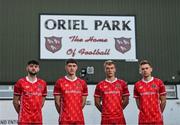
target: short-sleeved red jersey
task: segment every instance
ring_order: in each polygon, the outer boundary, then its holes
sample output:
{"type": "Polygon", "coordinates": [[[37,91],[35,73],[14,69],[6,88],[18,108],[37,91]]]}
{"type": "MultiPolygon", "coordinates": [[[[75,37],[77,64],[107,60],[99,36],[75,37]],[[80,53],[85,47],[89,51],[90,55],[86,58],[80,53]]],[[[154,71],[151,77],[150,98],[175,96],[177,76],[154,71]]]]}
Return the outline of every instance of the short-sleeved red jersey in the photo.
{"type": "Polygon", "coordinates": [[[112,120],[116,121],[118,120],[120,124],[125,124],[125,120],[123,112],[122,103],[122,97],[124,96],[128,96],[130,95],[128,89],[127,84],[122,80],[116,79],[115,81],[111,82],[107,80],[104,80],[97,84],[94,95],[96,97],[100,97],[102,100],[102,118],[101,123],[108,123],[104,121],[112,120]]]}
{"type": "Polygon", "coordinates": [[[72,80],[68,79],[66,76],[57,80],[54,89],[54,96],[59,95],[61,96],[60,104],[61,104],[60,108],[59,123],[84,123],[84,118],[82,110],[82,97],[88,95],[88,91],[86,82],[83,80],[79,78],[74,79],[76,80],[72,80]]]}
{"type": "Polygon", "coordinates": [[[29,82],[27,79],[27,76],[26,78],[22,78],[18,80],[14,87],[14,95],[19,96],[20,96],[20,111],[18,115],[18,123],[24,124],[33,123],[38,123],[42,124],[42,102],[43,97],[47,95],[47,89],[46,82],[41,79],[36,79],[38,80],[34,83],[29,82]]]}
{"type": "Polygon", "coordinates": [[[166,95],[165,85],[164,84],[160,79],[151,77],[153,78],[148,82],[143,81],[145,80],[141,80],[136,83],[135,82],[134,91],[134,96],[135,98],[139,98],[140,108],[139,106],[140,111],[139,116],[139,124],[143,124],[147,123],[154,124],[163,124],[163,118],[162,113],[160,107],[160,103],[159,96],[162,95],[166,95]]]}

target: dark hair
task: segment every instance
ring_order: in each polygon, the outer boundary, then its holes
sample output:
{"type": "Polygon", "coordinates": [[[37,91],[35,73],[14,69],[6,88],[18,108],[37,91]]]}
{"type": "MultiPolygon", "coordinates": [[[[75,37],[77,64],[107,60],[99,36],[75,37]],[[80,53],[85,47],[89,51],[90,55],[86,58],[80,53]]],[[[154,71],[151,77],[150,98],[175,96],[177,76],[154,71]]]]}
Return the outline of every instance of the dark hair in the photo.
{"type": "Polygon", "coordinates": [[[142,60],[141,62],[140,60],[139,66],[147,64],[149,64],[152,68],[152,64],[147,60],[142,60]]]}
{"type": "Polygon", "coordinates": [[[32,60],[28,61],[27,65],[28,65],[32,64],[39,65],[39,62],[35,60],[32,60]]]}
{"type": "Polygon", "coordinates": [[[66,60],[66,64],[65,62],[66,65],[70,63],[75,63],[77,66],[77,61],[74,59],[70,59],[66,60]]]}

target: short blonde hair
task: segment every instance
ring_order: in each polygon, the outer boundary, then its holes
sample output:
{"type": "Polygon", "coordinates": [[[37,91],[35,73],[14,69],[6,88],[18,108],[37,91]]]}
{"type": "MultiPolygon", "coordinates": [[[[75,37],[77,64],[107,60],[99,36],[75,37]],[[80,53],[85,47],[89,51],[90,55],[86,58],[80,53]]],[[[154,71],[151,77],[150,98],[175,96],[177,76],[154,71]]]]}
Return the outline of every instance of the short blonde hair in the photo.
{"type": "Polygon", "coordinates": [[[113,65],[111,64],[115,65],[115,62],[111,60],[108,60],[104,62],[104,67],[107,65],[113,65]]]}

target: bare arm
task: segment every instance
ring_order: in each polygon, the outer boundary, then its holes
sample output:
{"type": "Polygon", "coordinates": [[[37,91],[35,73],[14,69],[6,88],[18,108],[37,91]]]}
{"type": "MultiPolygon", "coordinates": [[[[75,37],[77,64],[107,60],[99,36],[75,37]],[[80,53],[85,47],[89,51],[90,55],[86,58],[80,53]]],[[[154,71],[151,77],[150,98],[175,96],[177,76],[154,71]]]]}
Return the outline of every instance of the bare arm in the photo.
{"type": "Polygon", "coordinates": [[[54,96],[55,106],[58,113],[60,113],[60,99],[61,99],[60,95],[56,96],[58,95],[54,96]]]}
{"type": "Polygon", "coordinates": [[[139,98],[136,98],[136,104],[138,108],[139,110],[140,108],[139,98]]]}
{"type": "Polygon", "coordinates": [[[86,103],[87,96],[82,96],[82,109],[83,109],[86,103]]]}
{"type": "Polygon", "coordinates": [[[122,99],[123,100],[122,105],[122,107],[124,110],[129,103],[129,96],[123,96],[122,99]]]}
{"type": "Polygon", "coordinates": [[[95,105],[100,112],[102,111],[101,98],[99,97],[95,97],[94,99],[95,105]]]}
{"type": "Polygon", "coordinates": [[[160,101],[161,101],[160,106],[162,113],[164,111],[166,104],[166,96],[160,96],[160,101]]]}
{"type": "Polygon", "coordinates": [[[13,98],[13,105],[17,113],[19,114],[20,110],[20,96],[18,96],[14,95],[13,98]]]}

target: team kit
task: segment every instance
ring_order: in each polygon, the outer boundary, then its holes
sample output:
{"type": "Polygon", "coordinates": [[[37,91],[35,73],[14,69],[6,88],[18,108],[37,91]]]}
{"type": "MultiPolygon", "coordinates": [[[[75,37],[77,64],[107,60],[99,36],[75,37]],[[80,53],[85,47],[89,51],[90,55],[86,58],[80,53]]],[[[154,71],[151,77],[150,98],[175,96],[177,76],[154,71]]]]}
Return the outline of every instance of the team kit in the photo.
{"type": "MultiPolygon", "coordinates": [[[[54,101],[56,109],[59,115],[59,119],[57,119],[60,125],[83,125],[85,124],[83,112],[88,94],[88,87],[86,81],[76,76],[76,72],[78,69],[78,62],[74,59],[68,59],[65,63],[65,70],[67,74],[61,77],[55,82],[53,94],[54,96],[54,101]]],[[[42,110],[45,100],[47,93],[47,85],[45,81],[36,76],[40,69],[40,63],[36,60],[31,60],[27,62],[26,69],[27,75],[18,80],[15,84],[14,87],[13,105],[18,115],[18,125],[33,125],[31,124],[41,125],[43,124],[42,115],[42,110]]],[[[116,64],[113,60],[108,60],[104,62],[104,67],[105,79],[101,81],[96,85],[94,93],[94,104],[101,114],[101,125],[126,125],[126,120],[124,116],[123,111],[127,106],[129,102],[129,98],[130,94],[129,92],[127,83],[123,80],[116,77],[116,64]]],[[[139,110],[138,125],[164,125],[163,118],[163,112],[165,108],[166,104],[166,90],[163,81],[158,78],[152,76],[152,70],[153,72],[152,64],[147,60],[142,60],[139,64],[139,70],[142,78],[134,84],[134,91],[133,95],[135,99],[138,110],[139,110]]]]}

